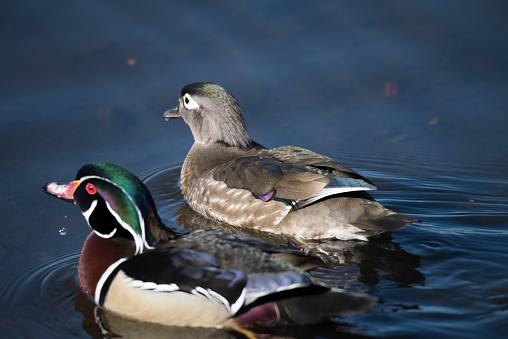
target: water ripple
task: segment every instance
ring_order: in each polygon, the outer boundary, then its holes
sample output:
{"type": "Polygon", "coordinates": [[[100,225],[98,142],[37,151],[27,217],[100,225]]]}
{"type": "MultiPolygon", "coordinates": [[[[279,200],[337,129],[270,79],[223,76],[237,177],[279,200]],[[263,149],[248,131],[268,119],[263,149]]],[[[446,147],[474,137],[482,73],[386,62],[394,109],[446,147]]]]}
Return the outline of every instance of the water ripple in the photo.
{"type": "Polygon", "coordinates": [[[167,164],[162,164],[148,168],[136,174],[146,184],[152,195],[156,204],[159,214],[168,227],[172,228],[178,232],[188,232],[179,226],[176,221],[177,217],[177,210],[186,203],[180,190],[180,174],[182,163],[171,163],[167,164]]]}
{"type": "Polygon", "coordinates": [[[73,310],[73,299],[81,293],[76,278],[77,265],[81,249],[76,249],[48,258],[31,260],[18,267],[3,279],[0,288],[0,294],[2,298],[3,309],[0,313],[10,326],[6,326],[4,330],[10,334],[5,337],[29,337],[28,333],[33,334],[35,329],[31,327],[33,319],[37,319],[37,332],[42,338],[47,334],[50,338],[53,333],[58,333],[62,327],[79,327],[79,321],[75,319],[69,320],[68,316],[73,310]],[[9,308],[15,310],[8,312],[9,308]],[[21,327],[20,323],[25,323],[21,327]]]}
{"type": "MultiPolygon", "coordinates": [[[[381,297],[382,303],[369,313],[356,316],[362,323],[377,324],[388,334],[392,325],[395,330],[402,320],[412,321],[416,313],[420,321],[415,323],[415,331],[422,331],[430,320],[446,316],[450,325],[457,326],[463,319],[454,315],[461,314],[477,321],[474,327],[497,312],[506,312],[508,280],[501,273],[508,258],[505,248],[507,234],[508,214],[507,182],[499,175],[488,175],[491,164],[477,164],[468,169],[458,168],[444,159],[432,159],[433,166],[424,156],[408,156],[403,159],[385,159],[381,155],[357,154],[342,156],[327,154],[337,159],[346,158],[343,162],[377,183],[379,190],[372,193],[379,202],[396,211],[413,215],[423,221],[393,232],[372,238],[369,242],[309,241],[304,244],[294,239],[270,236],[264,233],[246,234],[260,237],[279,245],[321,257],[328,265],[313,271],[315,277],[332,285],[354,291],[362,291],[381,297]],[[443,292],[447,294],[446,303],[441,302],[443,292]],[[443,166],[435,166],[438,160],[443,166]],[[449,292],[454,285],[454,293],[449,292]]],[[[4,307],[0,311],[6,325],[2,334],[7,337],[24,337],[37,332],[42,336],[60,332],[75,333],[76,329],[83,328],[93,337],[103,337],[103,321],[119,333],[126,328],[138,329],[138,325],[126,326],[110,317],[98,319],[94,314],[95,307],[80,291],[75,278],[80,248],[48,257],[25,260],[23,265],[1,278],[0,293],[4,307]],[[71,316],[78,310],[84,317],[71,316]],[[7,311],[16,305],[15,312],[7,311]]],[[[245,234],[245,230],[205,219],[188,208],[179,188],[181,163],[167,163],[151,167],[137,173],[151,191],[162,219],[171,228],[182,233],[199,228],[214,228],[233,233],[245,234]]],[[[495,327],[491,321],[488,326],[495,327]]]]}

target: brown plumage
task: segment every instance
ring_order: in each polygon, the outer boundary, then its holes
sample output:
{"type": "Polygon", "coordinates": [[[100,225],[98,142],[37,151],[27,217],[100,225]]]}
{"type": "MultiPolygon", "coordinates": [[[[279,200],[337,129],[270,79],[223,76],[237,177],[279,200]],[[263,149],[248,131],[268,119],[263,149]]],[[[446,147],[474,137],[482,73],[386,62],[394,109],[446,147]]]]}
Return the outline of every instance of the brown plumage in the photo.
{"type": "Polygon", "coordinates": [[[190,126],[195,142],[185,160],[181,174],[181,191],[192,209],[205,216],[236,226],[247,227],[277,234],[285,234],[297,237],[318,239],[323,238],[360,239],[385,231],[396,229],[417,220],[411,217],[390,211],[375,201],[366,191],[377,189],[372,182],[330,158],[300,147],[286,146],[268,150],[250,139],[241,110],[235,98],[219,85],[203,82],[186,85],[180,93],[179,106],[163,115],[166,119],[181,118],[190,126]]]}

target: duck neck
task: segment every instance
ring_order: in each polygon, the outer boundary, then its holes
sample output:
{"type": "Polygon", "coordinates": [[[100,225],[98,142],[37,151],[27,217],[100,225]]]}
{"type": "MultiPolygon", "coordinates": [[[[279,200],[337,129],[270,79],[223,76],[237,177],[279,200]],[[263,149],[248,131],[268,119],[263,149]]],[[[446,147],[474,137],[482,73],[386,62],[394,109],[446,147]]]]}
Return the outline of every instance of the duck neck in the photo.
{"type": "Polygon", "coordinates": [[[151,242],[149,245],[153,247],[157,247],[166,242],[172,240],[174,240],[177,236],[175,232],[165,226],[160,219],[160,218],[157,214],[156,220],[149,223],[149,229],[151,242]]]}

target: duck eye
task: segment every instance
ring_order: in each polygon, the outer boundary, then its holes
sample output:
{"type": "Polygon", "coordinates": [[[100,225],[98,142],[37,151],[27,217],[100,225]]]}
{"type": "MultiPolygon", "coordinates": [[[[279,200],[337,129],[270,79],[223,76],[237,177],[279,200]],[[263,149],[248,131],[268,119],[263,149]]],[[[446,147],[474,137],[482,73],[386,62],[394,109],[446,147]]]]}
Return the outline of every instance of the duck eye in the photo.
{"type": "Polygon", "coordinates": [[[187,93],[186,93],[183,98],[183,102],[186,109],[191,110],[193,110],[199,108],[199,106],[197,102],[187,93]]]}
{"type": "Polygon", "coordinates": [[[94,185],[90,183],[89,182],[86,186],[86,192],[91,195],[93,195],[97,193],[97,189],[96,189],[95,185],[94,185]]]}

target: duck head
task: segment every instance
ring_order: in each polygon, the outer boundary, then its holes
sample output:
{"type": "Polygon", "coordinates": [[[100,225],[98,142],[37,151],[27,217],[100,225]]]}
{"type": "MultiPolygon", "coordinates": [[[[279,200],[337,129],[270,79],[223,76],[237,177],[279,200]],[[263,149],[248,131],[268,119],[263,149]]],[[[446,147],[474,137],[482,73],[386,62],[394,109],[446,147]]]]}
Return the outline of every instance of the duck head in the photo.
{"type": "Polygon", "coordinates": [[[190,127],[196,143],[205,144],[220,142],[230,146],[239,147],[247,147],[251,144],[251,140],[247,131],[243,114],[236,99],[222,87],[216,84],[205,82],[196,82],[183,87],[179,96],[179,105],[173,109],[164,113],[163,117],[168,121],[174,118],[182,118],[190,127]]]}
{"type": "Polygon", "coordinates": [[[79,207],[89,225],[100,238],[124,238],[135,241],[136,255],[152,248],[160,242],[174,237],[173,233],[165,227],[157,213],[154,201],[145,185],[135,176],[121,167],[107,163],[91,163],[82,167],[78,172],[75,180],[68,184],[48,183],[42,187],[46,193],[73,203],[79,207]]]}

